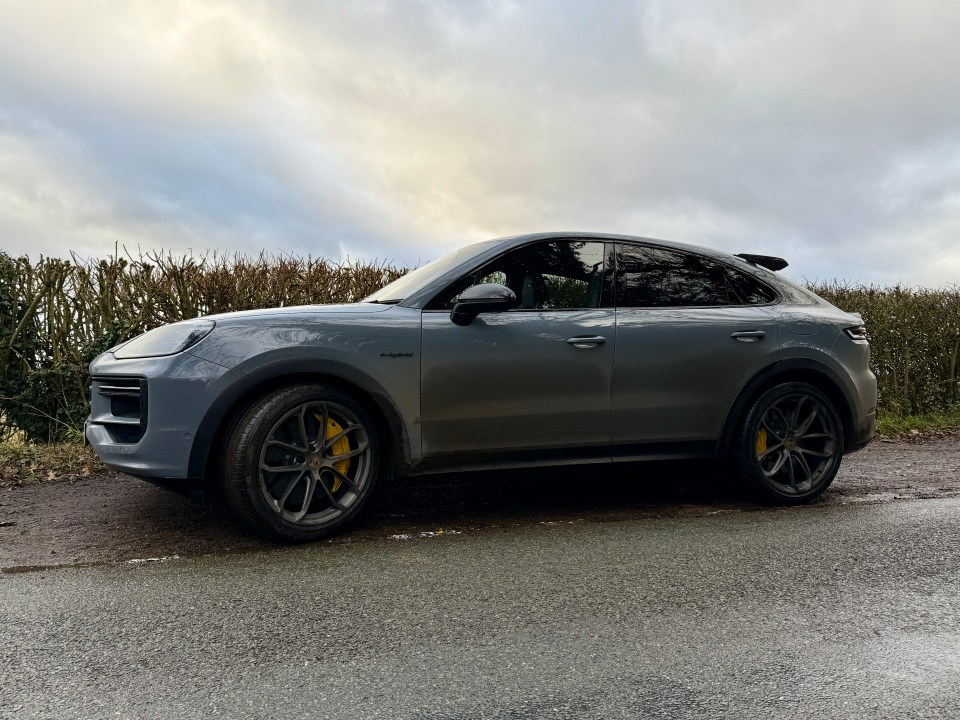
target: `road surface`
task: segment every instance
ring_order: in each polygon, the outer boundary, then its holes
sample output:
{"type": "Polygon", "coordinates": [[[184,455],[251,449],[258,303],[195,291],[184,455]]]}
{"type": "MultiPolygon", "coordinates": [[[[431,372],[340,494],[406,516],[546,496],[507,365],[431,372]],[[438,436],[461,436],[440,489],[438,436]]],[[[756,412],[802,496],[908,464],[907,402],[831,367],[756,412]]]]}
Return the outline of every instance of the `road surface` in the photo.
{"type": "Polygon", "coordinates": [[[762,508],[733,497],[708,467],[666,465],[640,482],[628,471],[586,470],[408,482],[384,491],[364,523],[339,538],[309,546],[281,547],[247,537],[220,513],[119,477],[10,490],[1,495],[5,519],[0,580],[0,717],[317,718],[947,718],[960,717],[960,454],[955,437],[925,443],[878,446],[848,459],[846,472],[823,502],[795,509],[762,508]],[[98,499],[98,489],[129,490],[93,516],[74,517],[49,498],[72,497],[77,488],[98,499]],[[126,517],[147,498],[155,512],[126,517]],[[136,522],[144,529],[138,545],[128,535],[136,522]],[[111,526],[118,546],[109,548],[111,526]]]}

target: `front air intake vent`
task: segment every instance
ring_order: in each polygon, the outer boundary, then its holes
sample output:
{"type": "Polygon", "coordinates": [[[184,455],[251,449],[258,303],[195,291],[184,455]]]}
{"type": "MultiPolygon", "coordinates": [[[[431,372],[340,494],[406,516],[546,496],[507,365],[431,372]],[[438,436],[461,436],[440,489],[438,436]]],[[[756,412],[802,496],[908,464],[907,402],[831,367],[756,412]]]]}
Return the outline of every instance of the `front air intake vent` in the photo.
{"type": "Polygon", "coordinates": [[[91,403],[95,416],[90,419],[106,428],[116,443],[133,444],[141,439],[146,429],[147,419],[147,382],[144,378],[132,377],[97,376],[92,378],[91,395],[91,403]]]}
{"type": "Polygon", "coordinates": [[[124,396],[141,397],[141,385],[142,379],[138,378],[94,378],[99,394],[107,396],[124,396]]]}

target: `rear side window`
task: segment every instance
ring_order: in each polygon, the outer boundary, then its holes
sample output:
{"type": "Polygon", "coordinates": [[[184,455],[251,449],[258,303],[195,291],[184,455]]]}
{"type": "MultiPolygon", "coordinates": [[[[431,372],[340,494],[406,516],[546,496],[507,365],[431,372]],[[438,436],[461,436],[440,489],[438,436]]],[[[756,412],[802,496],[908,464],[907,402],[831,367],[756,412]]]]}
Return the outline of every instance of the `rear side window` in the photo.
{"type": "Polygon", "coordinates": [[[735,269],[728,267],[726,271],[738,293],[743,304],[752,305],[759,305],[773,303],[778,299],[777,293],[771,288],[753,276],[735,269]]]}
{"type": "Polygon", "coordinates": [[[802,305],[814,305],[818,304],[819,297],[809,291],[786,282],[782,282],[777,285],[785,300],[791,304],[802,305]]]}
{"type": "Polygon", "coordinates": [[[717,306],[743,304],[723,266],[709,259],[694,254],[644,246],[618,245],[617,250],[618,271],[616,284],[617,306],[625,307],[717,306]]]}

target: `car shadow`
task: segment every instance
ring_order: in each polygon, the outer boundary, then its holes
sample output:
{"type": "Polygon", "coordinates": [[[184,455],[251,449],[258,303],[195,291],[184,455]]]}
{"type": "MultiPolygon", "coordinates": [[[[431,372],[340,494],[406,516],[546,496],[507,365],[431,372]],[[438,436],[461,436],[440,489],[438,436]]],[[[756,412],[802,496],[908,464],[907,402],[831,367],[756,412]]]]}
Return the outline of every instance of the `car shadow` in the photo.
{"type": "Polygon", "coordinates": [[[489,527],[537,522],[578,520],[604,522],[647,516],[676,516],[721,508],[738,509],[754,507],[715,461],[659,462],[564,466],[545,469],[461,473],[398,479],[379,489],[351,531],[355,534],[386,529],[418,528],[489,527]]]}
{"type": "MultiPolygon", "coordinates": [[[[612,522],[651,517],[676,517],[755,508],[720,471],[715,462],[683,462],[561,466],[547,469],[460,473],[395,479],[376,489],[367,506],[349,528],[330,539],[330,543],[372,541],[398,536],[444,531],[478,531],[563,522],[612,522]]],[[[103,563],[151,561],[158,558],[282,551],[282,543],[255,534],[235,520],[219,498],[200,503],[119,473],[107,472],[91,478],[26,487],[6,496],[3,509],[5,543],[0,544],[0,571],[103,563]]]]}

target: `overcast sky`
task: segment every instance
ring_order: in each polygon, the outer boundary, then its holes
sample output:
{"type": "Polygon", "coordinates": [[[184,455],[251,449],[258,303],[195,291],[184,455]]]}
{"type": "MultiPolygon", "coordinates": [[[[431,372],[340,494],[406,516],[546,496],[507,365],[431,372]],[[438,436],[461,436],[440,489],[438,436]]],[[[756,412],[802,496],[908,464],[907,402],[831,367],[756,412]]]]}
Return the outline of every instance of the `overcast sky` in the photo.
{"type": "Polygon", "coordinates": [[[0,0],[0,248],[12,254],[105,256],[118,246],[142,250],[271,252],[386,260],[415,265],[471,240],[541,230],[613,231],[785,256],[793,277],[936,286],[960,282],[960,4],[954,0],[833,0],[821,2],[502,1],[182,2],[0,0]]]}

